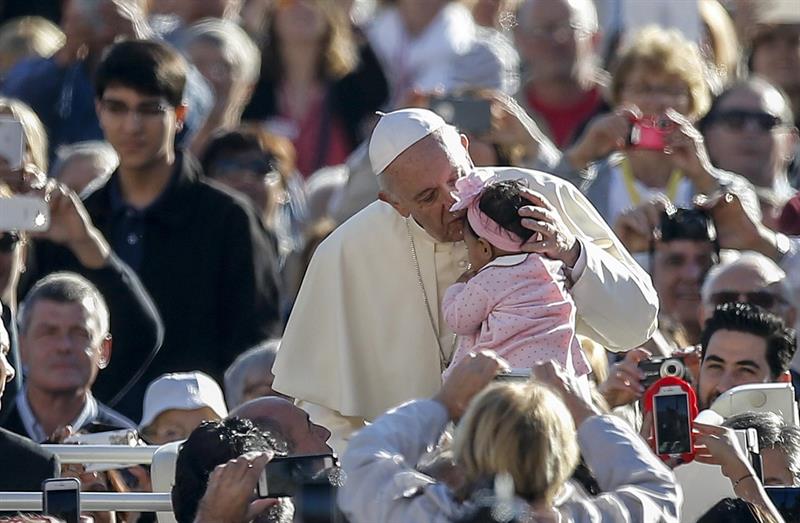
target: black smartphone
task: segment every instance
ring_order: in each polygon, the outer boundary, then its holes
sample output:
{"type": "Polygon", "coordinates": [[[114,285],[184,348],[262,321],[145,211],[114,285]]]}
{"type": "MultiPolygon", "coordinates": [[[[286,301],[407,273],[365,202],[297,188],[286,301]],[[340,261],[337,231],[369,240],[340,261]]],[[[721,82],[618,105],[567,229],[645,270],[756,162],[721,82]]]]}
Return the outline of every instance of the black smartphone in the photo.
{"type": "Polygon", "coordinates": [[[767,494],[779,512],[787,523],[800,523],[800,487],[788,487],[766,486],[765,489],[767,494]]]}
{"type": "Polygon", "coordinates": [[[275,457],[267,464],[259,480],[257,491],[259,498],[292,497],[296,495],[303,485],[314,483],[329,483],[329,474],[338,467],[338,460],[334,454],[319,454],[317,455],[308,455],[281,457],[275,457]]]}
{"type": "Polygon", "coordinates": [[[653,409],[655,434],[657,454],[662,455],[678,455],[692,452],[691,425],[688,394],[680,386],[667,386],[661,388],[653,397],[653,409]]]}
{"type": "Polygon", "coordinates": [[[491,131],[491,101],[486,99],[466,96],[444,96],[431,98],[429,106],[431,110],[462,132],[474,135],[481,135],[491,131]]]}
{"type": "Polygon", "coordinates": [[[75,478],[52,478],[44,481],[42,485],[43,507],[43,513],[54,517],[59,520],[68,523],[79,523],[80,515],[80,481],[75,478]]]}

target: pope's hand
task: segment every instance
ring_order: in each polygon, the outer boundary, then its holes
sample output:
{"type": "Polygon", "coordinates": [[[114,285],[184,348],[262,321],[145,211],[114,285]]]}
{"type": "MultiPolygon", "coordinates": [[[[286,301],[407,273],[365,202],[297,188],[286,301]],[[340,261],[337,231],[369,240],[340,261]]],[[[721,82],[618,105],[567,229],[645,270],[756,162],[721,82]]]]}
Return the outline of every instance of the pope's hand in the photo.
{"type": "Polygon", "coordinates": [[[482,351],[478,353],[472,353],[460,361],[450,372],[440,391],[432,398],[443,404],[452,420],[460,419],[473,397],[486,387],[498,373],[509,369],[508,363],[491,351],[482,351]]]}
{"type": "Polygon", "coordinates": [[[567,267],[573,268],[581,252],[581,247],[575,236],[566,226],[556,210],[543,196],[523,187],[521,194],[532,204],[520,208],[519,215],[523,218],[521,222],[523,226],[536,232],[521,248],[526,252],[541,254],[553,259],[563,261],[567,267]]]}

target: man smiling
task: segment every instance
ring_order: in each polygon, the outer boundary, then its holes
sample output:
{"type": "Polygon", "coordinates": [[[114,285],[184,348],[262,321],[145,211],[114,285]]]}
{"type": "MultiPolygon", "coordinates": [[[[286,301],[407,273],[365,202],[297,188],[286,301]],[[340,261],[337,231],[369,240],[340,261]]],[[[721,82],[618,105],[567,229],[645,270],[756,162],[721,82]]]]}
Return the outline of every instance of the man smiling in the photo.
{"type": "Polygon", "coordinates": [[[718,307],[707,322],[702,335],[702,359],[697,387],[699,408],[708,409],[717,397],[728,390],[739,385],[789,381],[789,364],[795,351],[796,343],[794,331],[786,328],[779,318],[755,306],[745,303],[729,303],[718,307]]]}

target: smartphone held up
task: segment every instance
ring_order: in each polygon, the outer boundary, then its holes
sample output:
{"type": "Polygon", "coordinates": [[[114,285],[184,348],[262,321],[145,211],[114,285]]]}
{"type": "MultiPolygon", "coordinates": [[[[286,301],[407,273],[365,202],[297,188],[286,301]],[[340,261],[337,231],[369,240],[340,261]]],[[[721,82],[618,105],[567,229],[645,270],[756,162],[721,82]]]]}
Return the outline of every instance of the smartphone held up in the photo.
{"type": "Polygon", "coordinates": [[[0,231],[33,232],[38,232],[45,231],[49,228],[50,222],[50,217],[49,206],[42,198],[34,196],[22,195],[23,196],[0,197],[0,231]]]}
{"type": "Polygon", "coordinates": [[[79,480],[75,478],[52,478],[44,481],[42,485],[42,494],[43,514],[52,516],[58,520],[68,523],[78,523],[80,519],[80,489],[81,485],[79,480]]]}

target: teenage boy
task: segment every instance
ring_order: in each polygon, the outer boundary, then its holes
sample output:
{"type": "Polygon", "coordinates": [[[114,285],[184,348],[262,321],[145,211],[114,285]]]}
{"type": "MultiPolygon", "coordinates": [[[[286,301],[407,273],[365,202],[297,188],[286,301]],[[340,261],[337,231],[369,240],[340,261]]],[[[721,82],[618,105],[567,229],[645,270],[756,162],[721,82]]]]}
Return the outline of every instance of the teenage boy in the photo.
{"type": "MultiPolygon", "coordinates": [[[[159,309],[165,326],[164,344],[133,393],[126,396],[126,414],[140,411],[145,384],[164,372],[201,370],[221,381],[225,369],[242,350],[279,333],[277,264],[275,254],[265,240],[256,216],[248,204],[204,180],[198,163],[189,155],[175,148],[175,137],[190,109],[182,102],[188,66],[182,57],[166,44],[150,41],[127,41],[112,46],[96,72],[96,109],[105,137],[119,155],[120,165],[107,181],[86,198],[85,204],[95,225],[105,236],[118,256],[136,271],[159,309]]],[[[55,255],[41,257],[53,263],[55,255]]],[[[55,267],[63,269],[63,259],[55,267]]]]}

